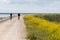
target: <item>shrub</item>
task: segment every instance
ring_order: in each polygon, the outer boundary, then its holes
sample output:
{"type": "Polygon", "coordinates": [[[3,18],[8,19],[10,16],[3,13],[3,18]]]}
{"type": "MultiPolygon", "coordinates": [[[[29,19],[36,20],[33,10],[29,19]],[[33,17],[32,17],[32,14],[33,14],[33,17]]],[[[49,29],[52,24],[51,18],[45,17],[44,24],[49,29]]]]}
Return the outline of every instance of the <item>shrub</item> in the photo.
{"type": "Polygon", "coordinates": [[[60,14],[36,14],[38,15],[34,15],[34,17],[41,18],[45,19],[52,22],[56,22],[60,23],[60,14]]]}

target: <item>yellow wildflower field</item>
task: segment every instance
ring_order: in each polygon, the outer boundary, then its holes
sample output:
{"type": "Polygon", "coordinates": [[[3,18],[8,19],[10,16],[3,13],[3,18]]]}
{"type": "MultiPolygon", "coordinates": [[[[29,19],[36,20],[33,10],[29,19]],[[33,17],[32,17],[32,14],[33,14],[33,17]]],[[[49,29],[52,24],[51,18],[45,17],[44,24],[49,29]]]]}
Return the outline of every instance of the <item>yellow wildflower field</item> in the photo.
{"type": "Polygon", "coordinates": [[[27,27],[27,38],[31,40],[60,40],[60,25],[57,23],[52,22],[44,19],[45,18],[38,18],[32,15],[25,15],[24,18],[25,23],[27,27]]]}

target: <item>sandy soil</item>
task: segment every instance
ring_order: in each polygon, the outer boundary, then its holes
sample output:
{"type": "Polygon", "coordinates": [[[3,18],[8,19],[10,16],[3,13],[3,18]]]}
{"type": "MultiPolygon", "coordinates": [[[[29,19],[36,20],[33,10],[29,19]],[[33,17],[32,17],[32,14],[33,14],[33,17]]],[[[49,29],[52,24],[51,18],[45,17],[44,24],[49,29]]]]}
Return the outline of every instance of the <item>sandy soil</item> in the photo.
{"type": "Polygon", "coordinates": [[[21,16],[19,21],[17,17],[16,17],[11,20],[8,20],[2,23],[0,23],[0,40],[26,40],[26,27],[24,23],[23,16],[21,16]]]}

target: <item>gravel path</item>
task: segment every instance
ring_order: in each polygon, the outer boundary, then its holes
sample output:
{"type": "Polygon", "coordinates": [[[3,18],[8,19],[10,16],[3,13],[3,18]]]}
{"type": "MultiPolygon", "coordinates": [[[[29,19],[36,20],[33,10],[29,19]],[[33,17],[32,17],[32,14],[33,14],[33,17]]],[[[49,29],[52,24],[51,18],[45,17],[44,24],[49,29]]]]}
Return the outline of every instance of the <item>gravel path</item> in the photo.
{"type": "Polygon", "coordinates": [[[12,20],[8,20],[2,23],[0,23],[0,40],[26,40],[26,27],[24,23],[23,16],[21,16],[19,21],[17,18],[18,17],[13,18],[12,20]]]}

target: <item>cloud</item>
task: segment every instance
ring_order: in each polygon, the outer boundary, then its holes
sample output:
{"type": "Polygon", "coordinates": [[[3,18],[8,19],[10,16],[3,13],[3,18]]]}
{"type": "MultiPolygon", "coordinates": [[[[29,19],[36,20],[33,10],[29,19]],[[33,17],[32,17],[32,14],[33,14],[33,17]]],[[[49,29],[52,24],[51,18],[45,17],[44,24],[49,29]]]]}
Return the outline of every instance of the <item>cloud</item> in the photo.
{"type": "Polygon", "coordinates": [[[12,2],[18,2],[16,3],[21,2],[36,2],[40,0],[9,0],[12,2]]]}
{"type": "Polygon", "coordinates": [[[10,0],[0,0],[0,4],[9,4],[10,2],[10,0]]]}
{"type": "Polygon", "coordinates": [[[40,1],[42,0],[0,0],[0,12],[4,12],[7,13],[5,12],[10,13],[16,13],[14,12],[19,13],[59,13],[60,11],[60,1],[56,1],[50,0],[46,1],[48,0],[43,1],[45,0],[40,1]]]}

